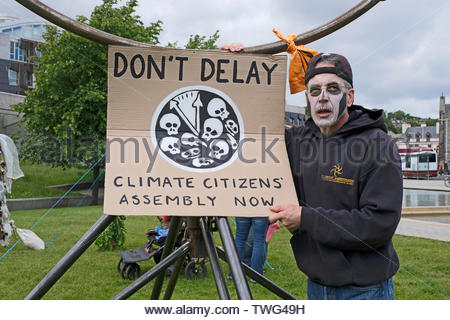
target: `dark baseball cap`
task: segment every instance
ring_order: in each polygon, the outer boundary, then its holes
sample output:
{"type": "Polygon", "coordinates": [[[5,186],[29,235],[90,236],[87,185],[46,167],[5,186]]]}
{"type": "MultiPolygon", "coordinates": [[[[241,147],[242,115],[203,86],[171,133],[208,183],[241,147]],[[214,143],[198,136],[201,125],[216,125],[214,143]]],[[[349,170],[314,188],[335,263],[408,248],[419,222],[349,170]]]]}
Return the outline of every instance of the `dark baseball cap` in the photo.
{"type": "Polygon", "coordinates": [[[329,53],[325,54],[321,53],[316,55],[309,61],[307,69],[305,75],[305,84],[307,84],[311,78],[318,74],[331,73],[336,75],[350,83],[353,88],[352,74],[352,70],[350,65],[348,61],[344,56],[337,54],[333,53],[329,53]],[[316,67],[320,62],[325,61],[324,57],[330,57],[334,62],[335,67],[322,67],[318,68],[316,67]]]}

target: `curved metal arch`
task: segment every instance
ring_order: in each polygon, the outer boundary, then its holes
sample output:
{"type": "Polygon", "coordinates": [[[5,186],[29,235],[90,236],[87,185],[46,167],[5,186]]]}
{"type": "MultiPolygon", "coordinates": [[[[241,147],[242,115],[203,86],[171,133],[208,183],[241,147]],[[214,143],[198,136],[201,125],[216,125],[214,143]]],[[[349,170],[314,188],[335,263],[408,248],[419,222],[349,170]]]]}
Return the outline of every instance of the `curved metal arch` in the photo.
{"type": "MultiPolygon", "coordinates": [[[[322,38],[336,31],[345,26],[365,13],[381,1],[386,1],[384,0],[364,0],[343,14],[328,22],[320,26],[298,35],[294,41],[298,45],[303,44],[307,44],[322,38]]],[[[287,44],[281,40],[276,42],[245,48],[243,52],[252,53],[260,53],[273,54],[283,52],[287,50],[287,44]]]]}
{"type": "MultiPolygon", "coordinates": [[[[90,40],[107,45],[123,45],[130,46],[153,47],[153,45],[124,38],[99,30],[79,22],[64,15],[44,4],[38,0],[15,0],[19,3],[43,18],[67,30],[90,40]]],[[[359,17],[369,10],[379,2],[384,0],[363,0],[354,7],[336,18],[318,27],[301,34],[295,39],[295,44],[306,44],[319,39],[343,27],[359,17]]],[[[285,51],[288,46],[282,41],[275,42],[251,47],[244,48],[244,52],[251,53],[260,53],[273,54],[285,51]]]]}

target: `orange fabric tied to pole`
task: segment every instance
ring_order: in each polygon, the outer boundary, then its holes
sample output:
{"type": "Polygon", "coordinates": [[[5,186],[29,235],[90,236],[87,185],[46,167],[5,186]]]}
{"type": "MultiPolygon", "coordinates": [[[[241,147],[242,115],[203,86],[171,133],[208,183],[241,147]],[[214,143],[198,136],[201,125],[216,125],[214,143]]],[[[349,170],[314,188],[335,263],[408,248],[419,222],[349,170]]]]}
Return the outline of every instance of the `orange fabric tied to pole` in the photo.
{"type": "Polygon", "coordinates": [[[297,36],[296,34],[290,34],[285,37],[279,32],[274,28],[273,31],[281,40],[288,44],[287,52],[291,55],[290,59],[289,72],[289,77],[290,93],[292,94],[300,92],[306,89],[305,80],[305,74],[307,67],[308,63],[312,57],[318,54],[317,50],[309,49],[302,45],[295,45],[294,40],[297,36]]]}

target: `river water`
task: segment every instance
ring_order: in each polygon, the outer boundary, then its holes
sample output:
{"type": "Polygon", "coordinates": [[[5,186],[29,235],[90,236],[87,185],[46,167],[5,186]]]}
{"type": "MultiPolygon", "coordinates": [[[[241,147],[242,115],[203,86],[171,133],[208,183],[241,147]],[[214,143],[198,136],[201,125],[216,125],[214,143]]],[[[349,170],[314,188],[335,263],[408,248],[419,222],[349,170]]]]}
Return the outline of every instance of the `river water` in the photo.
{"type": "Polygon", "coordinates": [[[423,190],[409,189],[403,189],[403,202],[402,206],[405,207],[430,206],[450,206],[450,192],[438,191],[423,190]]]}
{"type": "MultiPolygon", "coordinates": [[[[431,206],[450,206],[450,192],[438,191],[425,190],[407,189],[403,189],[403,207],[431,206]]],[[[428,221],[450,224],[450,216],[448,213],[443,215],[433,215],[413,216],[409,216],[406,218],[428,221]]]]}

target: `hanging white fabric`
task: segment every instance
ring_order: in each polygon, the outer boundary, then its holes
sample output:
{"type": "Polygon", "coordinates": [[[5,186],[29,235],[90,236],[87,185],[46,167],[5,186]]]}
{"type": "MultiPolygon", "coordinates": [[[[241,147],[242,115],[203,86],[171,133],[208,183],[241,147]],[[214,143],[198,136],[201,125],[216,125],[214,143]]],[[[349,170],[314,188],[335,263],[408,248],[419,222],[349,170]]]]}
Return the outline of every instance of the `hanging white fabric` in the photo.
{"type": "Polygon", "coordinates": [[[0,146],[3,153],[6,165],[6,188],[8,193],[11,193],[11,185],[13,179],[17,179],[24,176],[24,174],[21,169],[19,163],[19,159],[17,149],[13,141],[9,136],[0,133],[0,146]]]}

